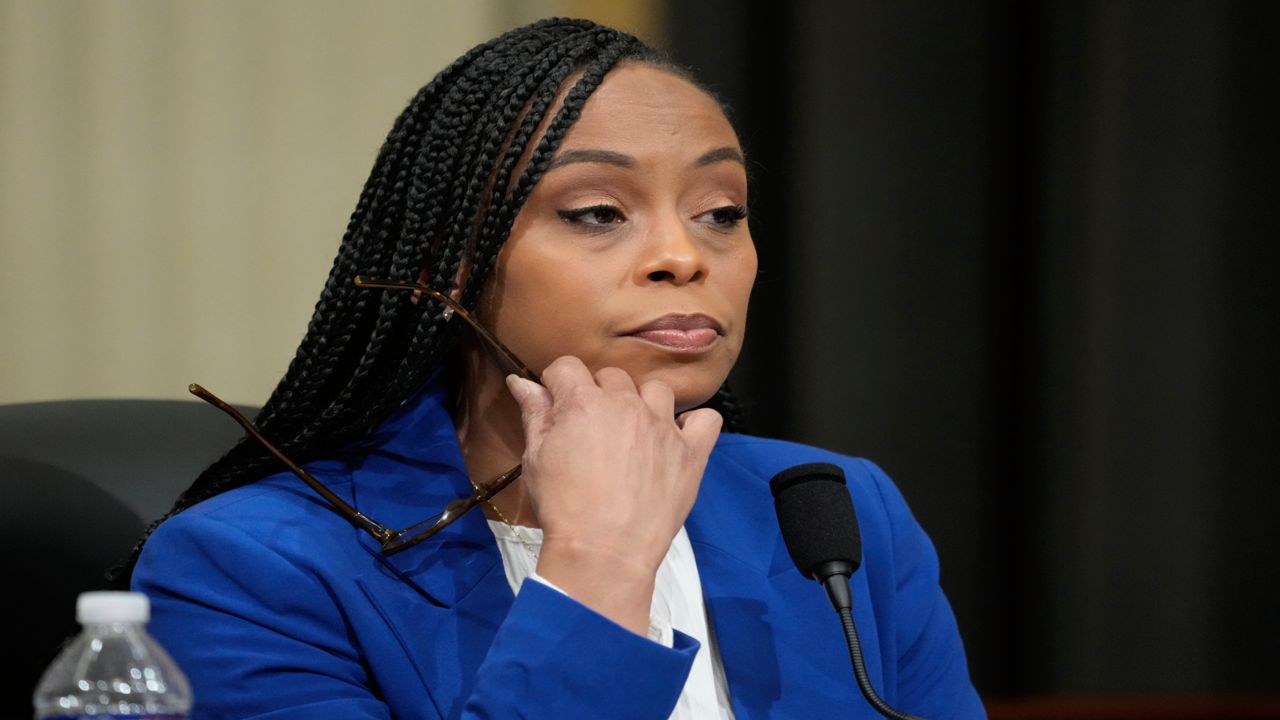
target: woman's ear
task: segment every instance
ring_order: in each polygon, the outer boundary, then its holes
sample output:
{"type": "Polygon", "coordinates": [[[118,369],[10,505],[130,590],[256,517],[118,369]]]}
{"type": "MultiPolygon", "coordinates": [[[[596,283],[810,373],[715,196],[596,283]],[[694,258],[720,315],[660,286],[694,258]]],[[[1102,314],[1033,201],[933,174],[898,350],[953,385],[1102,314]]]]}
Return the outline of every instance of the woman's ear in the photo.
{"type": "Polygon", "coordinates": [[[472,262],[470,257],[464,257],[460,262],[453,281],[453,285],[449,292],[449,297],[455,301],[460,302],[462,294],[461,288],[463,287],[469,278],[472,262]]]}

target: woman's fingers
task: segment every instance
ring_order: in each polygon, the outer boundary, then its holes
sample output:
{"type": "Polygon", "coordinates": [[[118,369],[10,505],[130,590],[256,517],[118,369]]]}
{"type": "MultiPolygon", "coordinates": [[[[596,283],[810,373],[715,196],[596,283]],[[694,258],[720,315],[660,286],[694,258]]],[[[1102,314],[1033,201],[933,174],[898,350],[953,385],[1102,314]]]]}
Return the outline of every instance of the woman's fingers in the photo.
{"type": "MultiPolygon", "coordinates": [[[[659,422],[673,418],[675,405],[674,393],[669,385],[659,380],[647,381],[638,388],[626,372],[618,368],[606,367],[593,374],[579,358],[564,355],[551,363],[541,374],[543,385],[512,375],[507,378],[508,387],[521,410],[527,442],[531,445],[547,431],[560,401],[570,397],[581,388],[598,389],[623,394],[636,393],[659,422]]],[[[674,421],[686,445],[696,456],[705,457],[709,455],[719,435],[723,422],[719,413],[708,407],[681,413],[674,421]]],[[[600,428],[581,429],[587,435],[600,428]]]]}
{"type": "Polygon", "coordinates": [[[676,420],[682,434],[690,448],[704,456],[709,455],[720,433],[723,423],[723,418],[718,412],[710,408],[702,408],[682,413],[676,420]]]}
{"type": "Polygon", "coordinates": [[[558,358],[545,368],[541,374],[542,385],[556,398],[568,397],[574,388],[585,385],[596,387],[596,382],[588,368],[579,358],[572,356],[563,356],[558,358]]]}
{"type": "Polygon", "coordinates": [[[655,380],[651,380],[640,386],[639,393],[646,404],[659,418],[673,418],[675,410],[675,400],[673,391],[667,383],[655,380]]]}
{"type": "Polygon", "coordinates": [[[636,393],[636,385],[628,373],[616,367],[605,367],[595,373],[594,380],[601,389],[620,392],[636,393]]]}
{"type": "Polygon", "coordinates": [[[551,394],[546,388],[527,379],[511,374],[506,377],[507,388],[520,408],[527,443],[530,443],[544,432],[547,419],[553,403],[551,394]]]}

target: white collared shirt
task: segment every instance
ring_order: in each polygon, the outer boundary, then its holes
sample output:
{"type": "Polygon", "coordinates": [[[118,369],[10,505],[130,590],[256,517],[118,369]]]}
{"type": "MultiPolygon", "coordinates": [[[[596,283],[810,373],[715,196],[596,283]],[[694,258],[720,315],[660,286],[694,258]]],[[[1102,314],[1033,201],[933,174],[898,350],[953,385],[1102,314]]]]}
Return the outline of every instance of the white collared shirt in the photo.
{"type": "MultiPolygon", "coordinates": [[[[687,533],[682,526],[657,572],[650,614],[648,637],[670,648],[673,644],[673,630],[677,629],[702,643],[670,719],[675,720],[733,720],[733,715],[722,663],[708,620],[695,559],[687,533]]],[[[542,546],[542,530],[520,526],[513,527],[490,519],[488,523],[501,554],[507,579],[515,594],[527,578],[561,590],[536,574],[537,555],[542,546]]]]}

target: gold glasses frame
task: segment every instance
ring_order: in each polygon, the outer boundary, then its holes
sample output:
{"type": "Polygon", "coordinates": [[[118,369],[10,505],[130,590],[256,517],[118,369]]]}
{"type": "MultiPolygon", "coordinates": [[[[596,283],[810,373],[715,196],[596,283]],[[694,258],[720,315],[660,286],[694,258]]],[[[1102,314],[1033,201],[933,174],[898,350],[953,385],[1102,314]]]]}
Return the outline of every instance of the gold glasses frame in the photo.
{"type": "MultiPolygon", "coordinates": [[[[381,554],[389,556],[407,549],[437,534],[471,509],[489,501],[521,475],[522,465],[517,465],[485,485],[476,485],[472,495],[451,501],[437,514],[400,530],[388,527],[363,514],[284,454],[276,445],[269,441],[253,423],[236,409],[201,386],[193,383],[187,388],[194,395],[218,408],[238,422],[245,430],[293,473],[323,498],[331,508],[357,528],[366,532],[379,542],[381,554]]],[[[425,295],[445,306],[446,317],[456,315],[466,322],[489,349],[503,371],[540,384],[540,379],[502,343],[476,320],[460,303],[422,283],[385,280],[370,280],[357,276],[353,281],[357,287],[369,289],[406,290],[425,295]]]]}

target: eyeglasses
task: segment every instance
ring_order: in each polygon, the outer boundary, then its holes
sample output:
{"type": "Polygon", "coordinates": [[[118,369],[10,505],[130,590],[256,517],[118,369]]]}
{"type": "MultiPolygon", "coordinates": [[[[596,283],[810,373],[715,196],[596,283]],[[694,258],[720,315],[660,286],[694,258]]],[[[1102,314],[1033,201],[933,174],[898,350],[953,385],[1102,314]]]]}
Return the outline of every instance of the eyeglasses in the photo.
{"type": "MultiPolygon", "coordinates": [[[[191,384],[188,389],[192,394],[213,405],[232,417],[253,437],[292,472],[327,501],[332,509],[356,527],[368,533],[378,541],[383,555],[392,555],[409,548],[437,534],[471,509],[489,501],[521,475],[522,467],[517,465],[483,486],[473,484],[475,491],[472,495],[449,502],[440,513],[400,530],[392,529],[361,513],[288,457],[264,436],[255,425],[236,409],[198,384],[191,384]]],[[[455,300],[421,283],[373,280],[356,277],[354,283],[359,288],[394,290],[408,290],[425,295],[445,306],[443,317],[459,316],[470,326],[489,349],[503,371],[539,383],[539,377],[522,362],[455,300]]]]}

